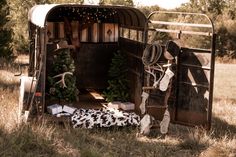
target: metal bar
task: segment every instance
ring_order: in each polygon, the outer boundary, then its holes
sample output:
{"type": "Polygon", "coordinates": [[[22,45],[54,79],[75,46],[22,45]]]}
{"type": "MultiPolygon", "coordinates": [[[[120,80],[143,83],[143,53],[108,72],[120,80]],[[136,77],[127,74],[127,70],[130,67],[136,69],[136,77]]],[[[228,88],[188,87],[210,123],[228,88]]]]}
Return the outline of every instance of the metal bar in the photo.
{"type": "Polygon", "coordinates": [[[170,33],[184,34],[197,35],[208,36],[212,36],[212,33],[210,32],[206,32],[192,31],[177,30],[169,29],[162,29],[156,28],[158,29],[149,29],[149,30],[161,32],[170,33]]]}
{"type": "Polygon", "coordinates": [[[40,91],[41,90],[40,92],[42,93],[41,101],[39,105],[42,105],[41,108],[39,106],[39,112],[42,112],[38,114],[40,114],[40,115],[44,114],[44,111],[46,107],[45,106],[45,100],[46,90],[45,92],[46,88],[46,67],[47,69],[46,64],[47,66],[46,62],[47,58],[46,60],[47,53],[46,48],[46,39],[47,33],[46,35],[47,31],[44,29],[40,30],[42,31],[41,36],[42,34],[42,42],[41,40],[42,50],[41,49],[42,56],[40,56],[44,58],[42,58],[43,62],[43,67],[41,71],[42,75],[41,73],[41,87],[40,91]]]}
{"type": "Polygon", "coordinates": [[[183,58],[179,57],[180,55],[179,53],[177,59],[176,74],[176,78],[175,85],[176,83],[175,93],[176,95],[174,108],[173,113],[173,117],[174,115],[173,120],[176,121],[177,119],[178,114],[179,98],[179,90],[180,86],[176,85],[179,83],[180,79],[180,66],[179,62],[180,64],[182,60],[181,59],[183,58]]]}
{"type": "Polygon", "coordinates": [[[158,105],[148,105],[145,107],[150,108],[167,108],[169,106],[162,105],[164,106],[158,105]]]}
{"type": "Polygon", "coordinates": [[[193,13],[183,12],[179,12],[165,11],[156,11],[152,12],[151,14],[148,14],[150,15],[146,18],[151,19],[151,17],[155,14],[172,14],[187,15],[192,15],[205,17],[209,22],[211,25],[212,32],[214,35],[214,26],[212,21],[206,14],[198,13],[193,13]]]}
{"type": "Polygon", "coordinates": [[[37,54],[39,53],[37,53],[39,49],[38,44],[37,46],[38,42],[38,30],[36,27],[35,34],[35,39],[34,39],[35,41],[34,45],[35,43],[34,49],[35,47],[34,54],[34,69],[36,69],[37,59],[37,54]]]}
{"type": "Polygon", "coordinates": [[[181,51],[184,52],[186,51],[191,52],[205,53],[210,53],[213,51],[210,49],[203,49],[195,48],[191,48],[181,47],[181,51]]]}
{"type": "Polygon", "coordinates": [[[210,90],[209,95],[208,111],[207,114],[207,129],[210,130],[211,128],[212,113],[212,109],[213,95],[214,78],[215,62],[215,53],[216,43],[215,45],[216,41],[216,34],[214,34],[212,38],[211,44],[212,50],[211,55],[212,53],[211,58],[211,66],[210,79],[209,92],[210,90]]]}
{"type": "Polygon", "coordinates": [[[200,87],[209,88],[209,86],[208,85],[193,83],[195,82],[178,82],[181,84],[185,84],[190,85],[194,87],[200,87]]]}
{"type": "MultiPolygon", "coordinates": [[[[196,126],[196,124],[185,122],[180,121],[176,120],[172,121],[173,124],[178,124],[186,126],[192,127],[196,126]]],[[[207,128],[205,127],[207,126],[203,125],[204,128],[207,128]]]]}
{"type": "Polygon", "coordinates": [[[191,65],[193,64],[180,63],[180,65],[185,66],[192,67],[201,68],[205,70],[211,70],[211,68],[207,66],[191,65]]]}
{"type": "Polygon", "coordinates": [[[181,26],[196,27],[208,28],[212,28],[212,25],[208,24],[202,24],[188,23],[174,22],[159,21],[149,20],[150,22],[154,24],[169,25],[181,26]]]}
{"type": "Polygon", "coordinates": [[[144,90],[145,90],[158,89],[152,86],[146,86],[141,88],[144,90]]]}
{"type": "Polygon", "coordinates": [[[133,26],[129,26],[122,24],[119,26],[123,28],[133,29],[143,31],[145,30],[141,27],[133,26]]]}

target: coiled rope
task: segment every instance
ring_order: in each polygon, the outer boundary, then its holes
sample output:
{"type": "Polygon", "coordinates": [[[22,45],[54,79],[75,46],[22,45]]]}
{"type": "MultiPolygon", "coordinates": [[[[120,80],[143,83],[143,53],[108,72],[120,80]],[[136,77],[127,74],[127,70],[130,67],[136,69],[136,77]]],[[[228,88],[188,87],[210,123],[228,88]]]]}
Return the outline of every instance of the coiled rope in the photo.
{"type": "Polygon", "coordinates": [[[145,66],[150,66],[156,64],[160,57],[162,53],[162,48],[160,44],[157,43],[159,42],[153,42],[153,43],[147,46],[144,50],[142,58],[142,61],[145,66]]]}
{"type": "MultiPolygon", "coordinates": [[[[160,44],[156,41],[146,47],[143,53],[142,60],[143,63],[145,67],[145,71],[153,77],[153,87],[156,88],[164,74],[164,71],[161,65],[158,64],[158,61],[162,54],[162,48],[160,44]],[[159,73],[158,77],[157,79],[157,75],[159,73]]],[[[150,79],[149,75],[147,78],[147,86],[149,86],[150,79]]]]}

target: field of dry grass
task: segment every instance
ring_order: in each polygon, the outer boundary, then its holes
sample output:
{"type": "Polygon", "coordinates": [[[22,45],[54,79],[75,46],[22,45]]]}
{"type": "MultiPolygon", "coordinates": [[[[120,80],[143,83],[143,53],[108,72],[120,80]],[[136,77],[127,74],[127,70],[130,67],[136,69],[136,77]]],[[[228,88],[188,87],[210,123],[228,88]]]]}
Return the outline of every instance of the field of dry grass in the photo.
{"type": "Polygon", "coordinates": [[[236,64],[216,64],[215,78],[214,83],[215,81],[214,91],[214,95],[215,99],[227,99],[236,100],[236,80],[235,82],[236,74],[236,64]]]}
{"type": "Polygon", "coordinates": [[[4,69],[0,72],[0,156],[26,156],[45,157],[49,156],[92,157],[108,157],[112,156],[127,157],[179,157],[189,157],[193,156],[208,157],[236,157],[236,99],[235,84],[234,79],[236,75],[235,66],[225,65],[216,65],[215,89],[214,96],[212,130],[208,132],[200,128],[192,128],[171,124],[169,134],[164,137],[156,131],[149,137],[136,137],[137,128],[121,128],[99,129],[86,130],[84,129],[74,129],[70,127],[58,124],[52,124],[45,119],[39,122],[32,122],[28,124],[17,125],[17,119],[18,87],[19,83],[11,71],[4,69]]]}

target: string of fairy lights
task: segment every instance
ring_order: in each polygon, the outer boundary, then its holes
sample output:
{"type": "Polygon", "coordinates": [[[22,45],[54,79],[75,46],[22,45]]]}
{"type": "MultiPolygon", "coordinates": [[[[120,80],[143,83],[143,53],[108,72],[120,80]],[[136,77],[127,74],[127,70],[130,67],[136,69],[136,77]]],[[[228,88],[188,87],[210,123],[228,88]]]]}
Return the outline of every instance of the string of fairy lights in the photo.
{"type": "Polygon", "coordinates": [[[115,20],[117,15],[117,11],[113,9],[105,8],[94,8],[72,7],[61,7],[63,8],[59,8],[59,18],[67,17],[68,18],[71,20],[75,20],[80,21],[83,26],[83,24],[94,23],[100,23],[107,20],[113,20],[113,23],[115,20]]]}

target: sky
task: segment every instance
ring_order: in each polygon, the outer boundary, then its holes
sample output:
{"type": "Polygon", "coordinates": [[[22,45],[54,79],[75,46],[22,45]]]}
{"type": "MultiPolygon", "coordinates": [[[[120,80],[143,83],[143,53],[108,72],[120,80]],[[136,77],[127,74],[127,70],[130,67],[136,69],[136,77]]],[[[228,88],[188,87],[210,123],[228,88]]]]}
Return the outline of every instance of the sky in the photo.
{"type": "Polygon", "coordinates": [[[183,3],[189,2],[189,0],[133,0],[135,5],[139,5],[137,6],[143,5],[150,6],[154,5],[158,5],[160,7],[167,9],[173,9],[180,6],[183,3]]]}

